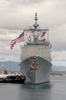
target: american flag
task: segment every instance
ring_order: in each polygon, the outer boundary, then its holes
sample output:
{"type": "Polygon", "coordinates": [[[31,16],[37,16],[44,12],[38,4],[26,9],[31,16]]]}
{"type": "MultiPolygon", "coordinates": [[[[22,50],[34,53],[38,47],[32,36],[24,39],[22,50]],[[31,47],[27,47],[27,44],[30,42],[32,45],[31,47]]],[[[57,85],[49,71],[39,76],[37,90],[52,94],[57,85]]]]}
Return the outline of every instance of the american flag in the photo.
{"type": "Polygon", "coordinates": [[[17,43],[25,41],[24,40],[24,32],[18,37],[17,42],[17,43]]]}
{"type": "Polygon", "coordinates": [[[16,43],[18,38],[17,38],[11,41],[11,50],[13,48],[15,43],[16,43]]]}
{"type": "Polygon", "coordinates": [[[24,31],[20,36],[15,39],[11,41],[11,50],[13,48],[15,43],[17,42],[17,43],[25,41],[24,40],[24,31]]]}

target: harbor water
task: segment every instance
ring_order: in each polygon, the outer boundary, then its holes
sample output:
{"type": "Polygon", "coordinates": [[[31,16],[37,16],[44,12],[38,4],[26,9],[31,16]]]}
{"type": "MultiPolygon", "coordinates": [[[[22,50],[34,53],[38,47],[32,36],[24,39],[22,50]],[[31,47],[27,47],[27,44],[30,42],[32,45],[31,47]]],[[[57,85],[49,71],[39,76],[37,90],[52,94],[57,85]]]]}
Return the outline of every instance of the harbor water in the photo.
{"type": "Polygon", "coordinates": [[[35,85],[25,84],[20,84],[6,83],[0,83],[0,100],[66,100],[66,76],[62,77],[64,76],[51,76],[50,81],[50,83],[40,85],[36,85],[35,87],[35,85]]]}

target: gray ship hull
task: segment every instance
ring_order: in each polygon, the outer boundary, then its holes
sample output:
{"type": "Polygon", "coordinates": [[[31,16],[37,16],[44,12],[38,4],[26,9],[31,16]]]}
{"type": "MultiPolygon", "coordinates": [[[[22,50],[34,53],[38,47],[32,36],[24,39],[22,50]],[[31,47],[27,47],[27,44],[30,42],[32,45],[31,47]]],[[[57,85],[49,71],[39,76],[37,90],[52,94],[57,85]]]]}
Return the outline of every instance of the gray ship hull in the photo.
{"type": "Polygon", "coordinates": [[[36,59],[30,59],[30,58],[25,59],[24,61],[21,62],[20,67],[21,67],[21,72],[22,72],[22,74],[26,76],[26,82],[31,83],[31,84],[41,84],[41,83],[45,83],[50,81],[51,66],[53,65],[48,61],[43,58],[40,57],[36,57],[36,59]],[[35,63],[32,65],[32,63],[35,63]],[[34,66],[33,66],[34,65],[34,66]]]}

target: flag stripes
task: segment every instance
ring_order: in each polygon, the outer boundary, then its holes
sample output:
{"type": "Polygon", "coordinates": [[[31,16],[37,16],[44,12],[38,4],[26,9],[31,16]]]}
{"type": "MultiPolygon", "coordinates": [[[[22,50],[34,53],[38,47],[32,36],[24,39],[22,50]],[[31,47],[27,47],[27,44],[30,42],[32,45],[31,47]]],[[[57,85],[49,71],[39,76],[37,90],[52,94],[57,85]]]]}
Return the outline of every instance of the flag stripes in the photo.
{"type": "Polygon", "coordinates": [[[15,43],[17,42],[17,43],[25,41],[24,40],[24,31],[20,36],[15,39],[11,41],[11,49],[13,49],[15,43]]]}

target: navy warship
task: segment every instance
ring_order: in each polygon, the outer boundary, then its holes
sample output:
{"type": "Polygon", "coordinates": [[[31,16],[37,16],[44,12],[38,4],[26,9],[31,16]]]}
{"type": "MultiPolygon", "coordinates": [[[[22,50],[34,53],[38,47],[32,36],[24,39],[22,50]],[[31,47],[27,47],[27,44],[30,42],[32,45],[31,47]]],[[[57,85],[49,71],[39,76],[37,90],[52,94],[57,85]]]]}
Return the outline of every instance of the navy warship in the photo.
{"type": "Polygon", "coordinates": [[[33,28],[25,29],[24,30],[24,31],[29,32],[32,34],[32,35],[27,38],[28,42],[26,42],[26,44],[22,47],[21,56],[20,70],[22,74],[26,76],[26,81],[24,81],[32,84],[36,84],[34,85],[38,84],[50,82],[50,76],[52,64],[51,63],[50,45],[50,42],[47,37],[47,39],[46,40],[44,35],[50,30],[46,28],[47,29],[39,29],[37,22],[38,18],[37,20],[37,13],[35,13],[35,17],[34,21],[35,19],[35,25],[34,23],[33,28]],[[44,37],[43,39],[39,39],[39,36],[44,37]]]}

